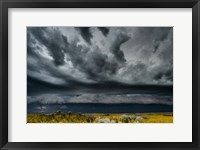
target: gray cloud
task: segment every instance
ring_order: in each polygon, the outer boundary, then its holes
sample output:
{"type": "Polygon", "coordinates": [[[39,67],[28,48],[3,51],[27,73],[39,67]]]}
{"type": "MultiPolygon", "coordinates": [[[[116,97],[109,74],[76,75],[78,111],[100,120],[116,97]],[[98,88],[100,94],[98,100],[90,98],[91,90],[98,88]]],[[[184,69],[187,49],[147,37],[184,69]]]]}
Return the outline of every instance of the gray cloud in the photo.
{"type": "Polygon", "coordinates": [[[89,27],[82,28],[64,27],[27,27],[27,62],[28,84],[28,93],[42,93],[42,91],[49,92],[67,91],[74,90],[81,91],[80,89],[88,91],[102,88],[102,92],[107,87],[112,87],[112,91],[120,89],[127,88],[129,86],[142,85],[173,86],[173,29],[169,27],[156,27],[152,28],[148,27],[89,27]]]}
{"type": "Polygon", "coordinates": [[[98,27],[98,28],[102,33],[104,36],[107,36],[109,32],[109,28],[107,27],[98,27]]]}
{"type": "Polygon", "coordinates": [[[130,37],[125,34],[119,34],[113,44],[112,43],[111,51],[118,61],[122,62],[126,62],[126,59],[125,59],[123,51],[120,49],[120,46],[124,43],[130,39],[130,37]]]}
{"type": "Polygon", "coordinates": [[[53,57],[55,65],[63,65],[65,63],[64,59],[64,55],[65,51],[67,48],[68,43],[67,38],[63,35],[62,34],[57,28],[53,28],[35,27],[29,27],[28,30],[28,32],[32,34],[32,36],[34,36],[40,44],[44,45],[48,50],[50,55],[51,56],[53,57]]]}
{"type": "Polygon", "coordinates": [[[168,96],[164,96],[142,95],[136,94],[138,95],[133,94],[115,95],[96,94],[84,94],[76,96],[63,96],[48,94],[44,94],[46,95],[42,95],[34,97],[34,98],[30,96],[28,98],[28,103],[37,102],[39,102],[43,104],[51,104],[55,103],[59,104],[72,103],[95,103],[114,104],[124,103],[137,104],[159,104],[172,105],[172,98],[168,96]]]}
{"type": "Polygon", "coordinates": [[[158,49],[160,45],[163,41],[167,40],[168,37],[170,33],[169,30],[170,32],[170,28],[166,28],[165,30],[160,31],[161,33],[157,35],[159,36],[156,36],[155,40],[154,38],[154,51],[155,53],[158,49]]]}
{"type": "Polygon", "coordinates": [[[122,66],[122,64],[126,62],[123,52],[120,48],[121,45],[129,39],[129,37],[123,34],[121,34],[116,38],[114,44],[113,42],[110,48],[109,48],[114,57],[110,57],[107,55],[101,52],[100,48],[96,45],[88,46],[90,47],[83,45],[77,45],[78,42],[75,40],[71,42],[68,46],[66,51],[67,57],[67,58],[73,65],[73,66],[86,75],[86,77],[92,80],[96,81],[100,81],[105,80],[116,73],[122,66]]]}
{"type": "Polygon", "coordinates": [[[90,27],[76,27],[76,28],[79,32],[84,40],[89,44],[91,44],[91,40],[93,36],[91,31],[90,27]]]}

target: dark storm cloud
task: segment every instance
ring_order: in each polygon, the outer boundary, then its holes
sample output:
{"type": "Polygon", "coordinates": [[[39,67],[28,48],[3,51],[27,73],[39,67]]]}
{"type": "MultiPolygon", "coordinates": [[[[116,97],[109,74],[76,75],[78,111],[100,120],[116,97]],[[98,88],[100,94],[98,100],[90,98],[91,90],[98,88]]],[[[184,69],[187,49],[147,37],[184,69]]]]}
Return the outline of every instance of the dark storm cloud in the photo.
{"type": "Polygon", "coordinates": [[[124,34],[120,34],[119,37],[118,35],[114,43],[112,44],[111,51],[114,55],[117,60],[121,62],[126,62],[126,59],[125,59],[123,51],[120,49],[120,46],[124,43],[130,39],[130,37],[124,34]]]}
{"type": "MultiPolygon", "coordinates": [[[[111,42],[109,47],[100,47],[96,45],[84,46],[86,45],[78,44],[79,40],[75,39],[69,42],[67,39],[67,35],[63,35],[59,29],[51,27],[49,28],[29,27],[27,35],[27,41],[28,57],[33,57],[27,61],[29,61],[33,59],[38,61],[37,66],[32,63],[28,63],[28,71],[33,71],[38,72],[42,70],[46,72],[52,76],[63,80],[67,82],[73,80],[77,80],[72,77],[71,73],[67,70],[68,75],[60,71],[56,66],[60,65],[64,65],[68,62],[72,63],[73,71],[75,69],[82,73],[82,76],[84,76],[91,81],[102,82],[108,81],[112,79],[112,76],[118,76],[119,70],[123,71],[119,77],[127,76],[127,80],[134,83],[140,83],[145,84],[148,80],[150,81],[152,75],[152,79],[158,81],[165,77],[166,79],[171,81],[171,75],[167,75],[168,70],[172,70],[172,55],[171,50],[172,48],[170,44],[165,42],[171,37],[172,39],[171,28],[137,28],[137,32],[133,34],[135,34],[136,39],[132,42],[132,37],[122,30],[123,32],[116,28],[116,31],[121,31],[116,34],[109,34],[114,40],[111,42]],[[150,46],[152,45],[155,50],[154,42],[159,40],[159,46],[155,49],[160,49],[156,57],[153,61],[157,61],[157,58],[161,58],[162,62],[159,62],[158,67],[151,70],[153,72],[149,72],[149,63],[145,61],[149,59],[148,56],[152,57],[151,50],[150,46]],[[139,53],[132,52],[128,55],[135,59],[133,64],[126,60],[122,45],[124,46],[128,45],[129,41],[131,41],[131,47],[136,45],[136,50],[139,49],[141,56],[137,57],[134,55],[139,53]],[[50,60],[45,59],[41,56],[40,52],[45,46],[53,60],[55,67],[50,60]],[[107,50],[114,56],[111,57],[105,53],[101,52],[107,50]],[[170,63],[166,63],[169,59],[170,63]]],[[[78,30],[85,34],[91,33],[90,28],[85,27],[83,28],[78,28],[78,30]]],[[[90,36],[91,39],[96,37],[90,36]]],[[[99,28],[102,30],[102,27],[99,28]]]]}
{"type": "MultiPolygon", "coordinates": [[[[79,45],[77,46],[76,42],[72,42],[74,43],[70,43],[70,44],[67,51],[66,52],[70,60],[75,68],[84,73],[87,77],[88,78],[97,81],[106,80],[108,75],[111,75],[116,73],[117,69],[121,68],[120,67],[120,65],[117,60],[112,60],[106,55],[101,53],[98,47],[93,47],[93,49],[92,51],[90,50],[86,47],[79,45]]],[[[119,59],[120,58],[119,56],[115,59],[119,59]]]]}
{"type": "Polygon", "coordinates": [[[41,43],[37,41],[38,39],[33,36],[32,33],[33,32],[28,32],[27,35],[27,48],[28,54],[27,63],[27,67],[28,83],[32,83],[30,84],[35,86],[31,87],[33,86],[27,86],[33,91],[41,91],[42,94],[43,90],[45,92],[51,89],[55,90],[56,89],[62,89],[62,88],[67,86],[67,87],[74,84],[81,84],[81,82],[79,82],[75,79],[74,79],[72,74],[68,73],[68,75],[65,71],[59,70],[57,64],[55,64],[54,60],[56,59],[53,57],[52,56],[53,60],[50,60],[43,56],[42,56],[40,52],[42,48],[43,48],[41,43]],[[56,88],[51,87],[55,84],[56,88]],[[43,82],[41,84],[40,85],[39,81],[43,82]],[[49,86],[45,86],[43,85],[48,85],[49,82],[49,86]],[[43,84],[44,81],[47,84],[43,84]],[[35,79],[34,81],[33,83],[33,79],[35,79]],[[61,86],[61,88],[58,87],[61,86]]]}
{"type": "MultiPolygon", "coordinates": [[[[173,92],[172,88],[173,80],[173,28],[141,28],[129,27],[125,28],[109,27],[86,27],[82,28],[64,27],[50,27],[46,28],[42,27],[27,27],[27,81],[28,95],[55,94],[86,93],[104,93],[115,92],[153,94],[157,94],[153,92],[162,93],[167,91],[167,95],[171,95],[173,92]],[[159,91],[162,86],[167,86],[167,89],[159,91]],[[142,93],[143,88],[147,93],[142,93]],[[157,88],[154,89],[156,84],[157,88]]],[[[105,99],[112,101],[118,97],[106,97],[105,99]]],[[[95,99],[99,100],[95,95],[95,99]]]]}
{"type": "Polygon", "coordinates": [[[89,44],[91,44],[91,40],[93,36],[91,31],[90,28],[91,27],[76,27],[76,28],[80,33],[83,39],[89,44]]]}
{"type": "MultiPolygon", "coordinates": [[[[134,46],[131,43],[134,43],[138,50],[141,50],[141,47],[147,45],[147,47],[145,48],[152,49],[154,53],[155,52],[156,52],[160,45],[161,44],[166,40],[170,38],[172,39],[172,37],[170,37],[173,29],[172,27],[138,27],[136,31],[132,31],[134,32],[133,35],[134,37],[130,40],[130,46],[134,46]]],[[[131,34],[131,31],[130,32],[131,34]]]]}
{"type": "Polygon", "coordinates": [[[72,88],[65,86],[67,85],[58,85],[54,84],[44,81],[41,80],[30,76],[28,74],[27,79],[27,91],[28,95],[43,94],[53,92],[60,91],[58,92],[65,90],[69,90],[72,88]]]}
{"type": "Polygon", "coordinates": [[[102,33],[104,36],[107,36],[109,32],[109,28],[105,27],[98,27],[98,28],[102,33]]]}
{"type": "Polygon", "coordinates": [[[166,78],[168,80],[173,81],[173,71],[171,70],[166,70],[168,71],[160,72],[154,76],[154,79],[159,80],[163,79],[161,78],[166,78]]]}
{"type": "Polygon", "coordinates": [[[155,53],[158,49],[161,43],[165,40],[166,40],[169,34],[170,28],[165,29],[167,30],[162,30],[162,33],[160,34],[158,34],[158,37],[157,35],[154,41],[154,51],[155,53]]]}
{"type": "MultiPolygon", "coordinates": [[[[98,82],[106,80],[111,75],[116,74],[116,73],[122,66],[126,61],[124,55],[123,51],[119,47],[128,40],[131,38],[124,34],[120,34],[115,40],[112,44],[110,48],[110,52],[115,56],[111,58],[110,58],[105,54],[103,54],[98,46],[86,47],[88,46],[81,45],[77,45],[77,41],[75,40],[71,42],[68,46],[66,51],[65,51],[67,55],[69,60],[72,62],[73,66],[86,75],[87,77],[88,78],[98,82]]],[[[79,30],[83,30],[82,28],[79,28],[79,30]]],[[[88,28],[87,29],[87,30],[84,28],[87,32],[88,28]]]]}
{"type": "Polygon", "coordinates": [[[125,57],[128,63],[127,67],[124,70],[122,74],[127,79],[125,80],[131,81],[135,83],[146,84],[156,84],[165,85],[169,84],[172,85],[173,83],[173,47],[173,28],[169,27],[153,27],[145,28],[147,27],[143,27],[141,28],[134,28],[136,29],[126,28],[127,32],[131,34],[131,39],[126,42],[122,47],[124,52],[125,57]],[[137,70],[137,66],[143,66],[138,69],[137,70]],[[168,72],[172,72],[172,73],[168,75],[167,71],[168,72]],[[132,61],[134,63],[129,63],[132,61]]]}
{"type": "Polygon", "coordinates": [[[37,51],[36,47],[33,46],[36,45],[36,40],[31,37],[31,34],[28,30],[27,32],[27,50],[28,56],[36,55],[37,54],[36,51],[37,51]]]}
{"type": "Polygon", "coordinates": [[[28,32],[32,34],[37,40],[38,41],[45,46],[46,46],[49,51],[51,56],[53,57],[55,65],[63,65],[65,63],[64,60],[64,54],[68,44],[67,38],[63,35],[62,34],[57,28],[51,28],[51,30],[48,30],[48,28],[40,27],[29,27],[28,30],[28,32]]]}
{"type": "Polygon", "coordinates": [[[48,94],[43,94],[43,95],[32,97],[34,96],[29,96],[28,99],[28,103],[38,102],[42,104],[53,104],[58,103],[56,104],[75,103],[79,103],[77,104],[84,103],[91,103],[115,104],[125,103],[130,104],[158,104],[171,105],[173,104],[172,97],[168,96],[162,96],[144,95],[125,94],[116,95],[98,94],[85,94],[68,96],[64,96],[48,94]]]}

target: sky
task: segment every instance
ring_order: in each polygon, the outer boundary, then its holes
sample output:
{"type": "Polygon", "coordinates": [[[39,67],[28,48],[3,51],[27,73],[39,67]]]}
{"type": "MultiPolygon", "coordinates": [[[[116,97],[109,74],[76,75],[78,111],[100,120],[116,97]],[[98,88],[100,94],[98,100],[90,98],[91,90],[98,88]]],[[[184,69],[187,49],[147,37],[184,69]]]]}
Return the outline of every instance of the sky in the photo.
{"type": "Polygon", "coordinates": [[[85,102],[104,103],[129,103],[133,102],[138,103],[168,103],[168,98],[164,97],[167,95],[172,95],[173,79],[173,27],[27,27],[27,90],[28,102],[39,101],[45,103],[85,102]],[[155,94],[160,93],[159,97],[153,98],[148,94],[155,94]],[[142,100],[137,94],[147,94],[142,100]]]}

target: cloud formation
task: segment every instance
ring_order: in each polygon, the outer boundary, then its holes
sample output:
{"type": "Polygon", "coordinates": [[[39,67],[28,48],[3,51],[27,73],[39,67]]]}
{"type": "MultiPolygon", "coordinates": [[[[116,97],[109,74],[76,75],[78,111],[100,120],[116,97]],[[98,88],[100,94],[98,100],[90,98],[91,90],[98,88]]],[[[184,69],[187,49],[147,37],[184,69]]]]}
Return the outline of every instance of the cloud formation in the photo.
{"type": "Polygon", "coordinates": [[[148,95],[132,94],[113,95],[99,94],[86,94],[71,96],[61,96],[50,94],[45,94],[47,95],[42,95],[34,97],[34,98],[30,96],[28,98],[28,102],[31,103],[35,102],[39,102],[42,104],[55,104],[76,103],[93,103],[114,104],[124,103],[139,104],[159,104],[172,105],[172,97],[168,96],[160,96],[148,95]]]}
{"type": "MultiPolygon", "coordinates": [[[[131,93],[137,90],[133,87],[140,85],[145,86],[153,85],[154,86],[173,86],[173,28],[169,27],[27,27],[27,90],[29,96],[34,95],[40,96],[45,94],[54,93],[64,93],[68,95],[70,93],[93,93],[101,91],[105,92],[108,91],[120,91],[127,90],[131,93]]],[[[107,97],[106,95],[105,100],[113,99],[118,97],[107,97]]],[[[124,101],[128,101],[131,100],[123,97],[124,101]]],[[[149,97],[145,99],[148,102],[149,97]]],[[[134,99],[132,96],[131,101],[134,99]]]]}
{"type": "MultiPolygon", "coordinates": [[[[59,65],[64,65],[65,61],[64,60],[65,52],[67,48],[68,42],[66,37],[58,30],[54,28],[47,28],[39,27],[37,28],[33,27],[29,27],[28,30],[28,34],[31,34],[33,37],[34,35],[35,40],[37,40],[38,44],[40,44],[46,47],[49,53],[48,54],[53,58],[54,62],[54,64],[58,66],[59,65]]],[[[29,36],[31,35],[27,35],[29,36]]]]}
{"type": "Polygon", "coordinates": [[[89,28],[91,27],[76,27],[76,28],[79,32],[84,40],[89,44],[91,44],[91,40],[93,36],[92,33],[91,29],[89,28]]]}
{"type": "Polygon", "coordinates": [[[107,36],[109,32],[109,28],[107,27],[98,27],[98,28],[102,33],[104,36],[107,36]]]}

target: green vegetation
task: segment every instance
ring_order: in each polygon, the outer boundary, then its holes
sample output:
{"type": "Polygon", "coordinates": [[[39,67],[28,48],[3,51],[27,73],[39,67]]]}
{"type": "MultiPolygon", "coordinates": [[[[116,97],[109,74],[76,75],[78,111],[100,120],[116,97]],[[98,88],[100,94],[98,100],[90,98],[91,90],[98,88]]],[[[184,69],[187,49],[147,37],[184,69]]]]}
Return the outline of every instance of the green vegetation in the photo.
{"type": "Polygon", "coordinates": [[[75,114],[69,113],[65,114],[60,112],[56,112],[58,113],[48,115],[42,114],[28,114],[27,117],[27,122],[30,123],[173,123],[173,113],[150,113],[130,114],[83,114],[79,113],[75,114]]]}

